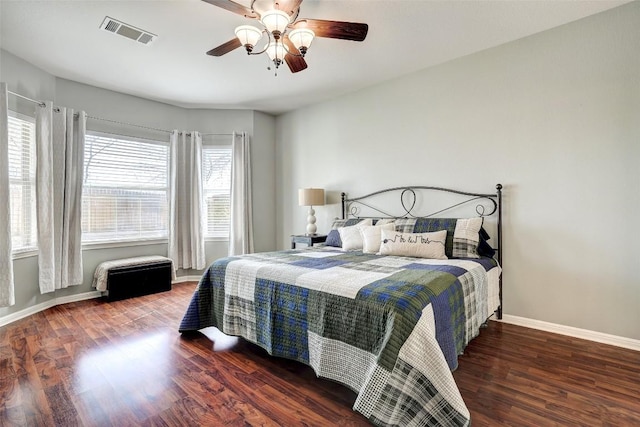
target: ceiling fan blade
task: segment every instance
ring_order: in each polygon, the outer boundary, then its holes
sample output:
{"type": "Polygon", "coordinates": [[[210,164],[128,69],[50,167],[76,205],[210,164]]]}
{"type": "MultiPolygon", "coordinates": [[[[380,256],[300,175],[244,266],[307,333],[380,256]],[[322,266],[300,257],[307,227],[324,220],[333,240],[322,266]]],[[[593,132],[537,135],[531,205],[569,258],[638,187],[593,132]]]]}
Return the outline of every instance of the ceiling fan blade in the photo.
{"type": "MultiPolygon", "coordinates": [[[[292,73],[295,73],[303,70],[307,68],[307,64],[304,57],[291,54],[287,53],[284,58],[284,59],[292,73]]],[[[296,54],[300,54],[299,50],[296,48],[286,35],[283,39],[286,45],[288,50],[296,54]]]]}
{"type": "Polygon", "coordinates": [[[238,38],[233,38],[227,42],[207,52],[207,55],[215,56],[218,57],[230,52],[242,45],[238,38]]]}
{"type": "Polygon", "coordinates": [[[301,19],[293,24],[293,28],[308,28],[312,30],[317,37],[331,38],[356,41],[363,41],[366,37],[368,30],[368,24],[325,20],[309,19],[301,19]]]}
{"type": "Polygon", "coordinates": [[[291,16],[297,13],[301,4],[303,0],[276,0],[275,3],[276,8],[280,10],[285,12],[291,16]]]}
{"type": "Polygon", "coordinates": [[[201,0],[205,2],[224,9],[248,18],[258,18],[258,15],[249,8],[246,7],[231,0],[201,0]]]}

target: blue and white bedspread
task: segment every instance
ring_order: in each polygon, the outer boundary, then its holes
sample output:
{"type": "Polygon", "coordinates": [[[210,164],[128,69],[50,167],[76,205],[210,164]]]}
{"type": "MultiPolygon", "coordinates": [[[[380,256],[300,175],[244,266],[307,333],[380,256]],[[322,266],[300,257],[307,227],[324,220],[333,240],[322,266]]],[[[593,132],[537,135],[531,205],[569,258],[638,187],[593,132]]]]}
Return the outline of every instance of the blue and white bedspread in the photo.
{"type": "Polygon", "coordinates": [[[488,271],[497,266],[493,259],[461,259],[439,260],[374,255],[323,248],[312,248],[223,258],[213,263],[202,277],[180,326],[181,333],[213,326],[230,335],[241,336],[267,350],[271,355],[293,359],[311,366],[318,376],[338,381],[358,393],[353,409],[361,413],[373,423],[382,426],[402,426],[469,425],[470,415],[450,372],[457,367],[457,358],[469,341],[478,335],[480,326],[491,314],[487,305],[488,289],[488,271]]]}

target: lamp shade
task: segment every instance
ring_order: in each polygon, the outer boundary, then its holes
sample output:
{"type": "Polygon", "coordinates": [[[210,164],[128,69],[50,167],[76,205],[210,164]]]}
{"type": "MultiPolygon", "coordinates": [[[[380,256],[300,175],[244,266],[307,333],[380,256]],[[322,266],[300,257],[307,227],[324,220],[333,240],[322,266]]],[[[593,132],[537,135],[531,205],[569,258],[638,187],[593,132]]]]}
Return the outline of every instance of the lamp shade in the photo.
{"type": "Polygon", "coordinates": [[[284,46],[281,42],[271,41],[267,48],[267,53],[269,57],[273,62],[277,60],[282,61],[286,53],[284,46]]]}
{"type": "Polygon", "coordinates": [[[243,25],[235,28],[235,33],[242,45],[246,45],[255,46],[262,36],[262,32],[258,28],[248,25],[243,25]]]}
{"type": "Polygon", "coordinates": [[[324,189],[314,188],[307,188],[303,189],[299,189],[299,206],[323,206],[325,203],[325,198],[324,189]]]}
{"type": "Polygon", "coordinates": [[[262,14],[261,21],[270,33],[277,32],[282,33],[290,22],[290,18],[288,14],[280,10],[275,9],[262,14]]]}
{"type": "Polygon", "coordinates": [[[301,29],[295,29],[289,33],[289,38],[297,49],[300,49],[301,47],[308,48],[310,47],[313,40],[316,34],[310,29],[303,28],[301,29]]]}

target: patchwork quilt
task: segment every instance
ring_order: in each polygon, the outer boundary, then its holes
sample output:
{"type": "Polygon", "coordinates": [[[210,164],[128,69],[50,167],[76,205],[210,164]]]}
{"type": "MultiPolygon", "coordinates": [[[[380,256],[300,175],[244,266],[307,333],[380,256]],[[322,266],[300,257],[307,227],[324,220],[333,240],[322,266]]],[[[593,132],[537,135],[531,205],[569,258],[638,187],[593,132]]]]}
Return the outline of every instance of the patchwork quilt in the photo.
{"type": "Polygon", "coordinates": [[[478,335],[480,326],[490,315],[487,305],[488,284],[487,272],[498,264],[489,258],[436,260],[345,252],[331,248],[315,248],[255,254],[220,259],[212,264],[201,279],[179,328],[183,332],[214,326],[226,334],[243,337],[267,350],[271,355],[300,361],[312,367],[318,376],[338,381],[358,393],[354,408],[375,424],[382,426],[437,426],[447,425],[464,426],[470,424],[470,416],[451,373],[457,366],[457,357],[472,338],[478,335]]]}

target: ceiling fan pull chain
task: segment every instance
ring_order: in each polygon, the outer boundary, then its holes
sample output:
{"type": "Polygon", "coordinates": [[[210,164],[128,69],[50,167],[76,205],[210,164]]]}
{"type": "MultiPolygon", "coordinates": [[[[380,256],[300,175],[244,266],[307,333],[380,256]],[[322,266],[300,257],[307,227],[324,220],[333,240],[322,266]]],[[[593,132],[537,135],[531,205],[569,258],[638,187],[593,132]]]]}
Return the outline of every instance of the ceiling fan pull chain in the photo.
{"type": "MultiPolygon", "coordinates": [[[[273,63],[267,55],[267,70],[270,71],[271,71],[271,64],[273,63]]],[[[277,75],[278,67],[275,67],[274,74],[277,78],[277,75]]]]}

